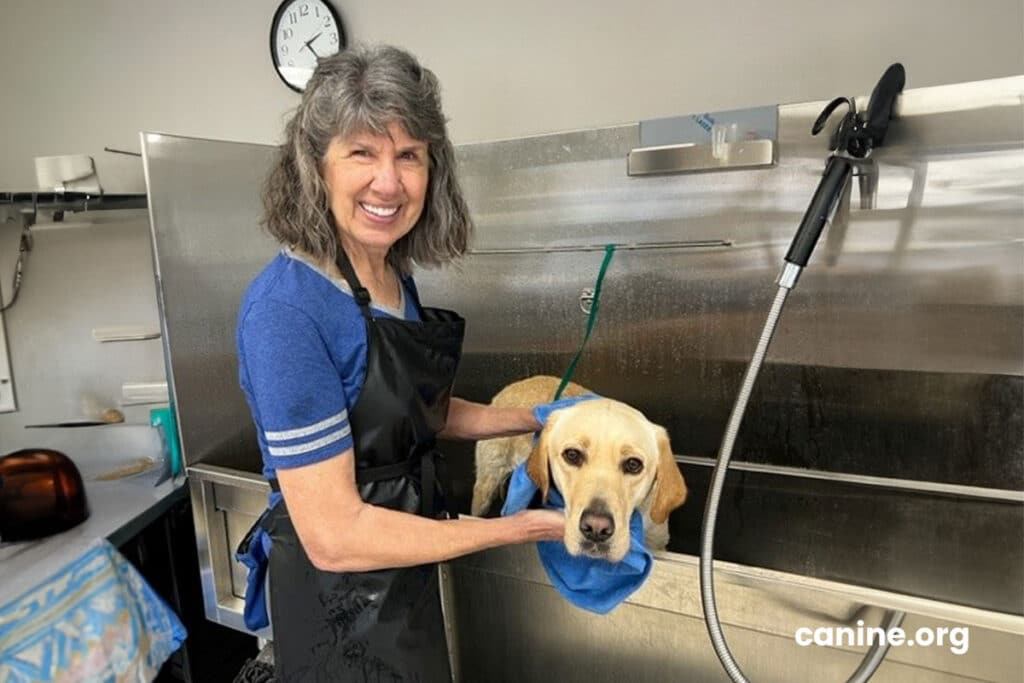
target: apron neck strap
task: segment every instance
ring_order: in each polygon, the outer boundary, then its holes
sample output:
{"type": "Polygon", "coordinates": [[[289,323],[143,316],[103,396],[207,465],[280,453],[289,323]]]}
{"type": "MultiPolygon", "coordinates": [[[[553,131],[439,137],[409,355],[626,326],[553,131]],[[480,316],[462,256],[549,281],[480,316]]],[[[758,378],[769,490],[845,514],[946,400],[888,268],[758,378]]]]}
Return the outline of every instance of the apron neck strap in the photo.
{"type": "Polygon", "coordinates": [[[411,276],[400,276],[400,283],[406,293],[410,294],[414,304],[419,314],[421,320],[426,320],[426,315],[420,300],[418,291],[415,282],[411,276]]]}
{"type": "Polygon", "coordinates": [[[337,249],[335,262],[344,278],[352,290],[355,299],[364,317],[368,319],[372,317],[369,309],[369,305],[371,300],[368,290],[362,285],[344,249],[339,245],[337,249]]]}

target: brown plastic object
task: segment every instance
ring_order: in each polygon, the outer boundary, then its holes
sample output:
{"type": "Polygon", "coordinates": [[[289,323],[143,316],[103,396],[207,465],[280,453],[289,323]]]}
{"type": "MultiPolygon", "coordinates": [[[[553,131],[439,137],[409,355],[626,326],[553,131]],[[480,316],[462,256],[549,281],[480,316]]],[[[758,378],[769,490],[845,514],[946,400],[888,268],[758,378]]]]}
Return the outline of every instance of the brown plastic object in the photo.
{"type": "Polygon", "coordinates": [[[0,457],[0,541],[4,542],[37,539],[72,528],[88,518],[89,514],[82,477],[73,462],[65,455],[57,451],[45,449],[25,449],[0,457]]]}

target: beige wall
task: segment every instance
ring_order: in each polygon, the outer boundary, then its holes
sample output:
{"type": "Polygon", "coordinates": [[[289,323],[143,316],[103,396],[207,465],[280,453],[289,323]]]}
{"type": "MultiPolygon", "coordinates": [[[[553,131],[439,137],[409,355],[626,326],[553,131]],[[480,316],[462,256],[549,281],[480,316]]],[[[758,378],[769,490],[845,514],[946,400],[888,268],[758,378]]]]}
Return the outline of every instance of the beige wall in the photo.
{"type": "MultiPolygon", "coordinates": [[[[493,3],[480,1],[334,0],[355,39],[408,46],[441,76],[454,139],[466,142],[615,124],[668,115],[868,92],[886,65],[898,59],[907,66],[909,88],[1003,76],[1024,72],[1024,11],[1020,0],[860,0],[853,2],[794,0],[703,3],[675,0],[628,3],[540,0],[493,3]]],[[[268,62],[268,30],[278,0],[6,0],[0,18],[0,189],[35,189],[33,156],[73,153],[94,155],[107,191],[144,191],[140,159],[102,152],[104,146],[138,151],[138,130],[261,142],[276,141],[285,114],[299,98],[279,81],[268,62]]],[[[93,326],[148,323],[157,319],[145,215],[69,218],[69,224],[40,227],[27,267],[21,300],[5,317],[20,411],[0,417],[0,454],[44,434],[21,428],[25,423],[79,417],[119,402],[121,382],[160,380],[164,373],[159,341],[99,345],[90,337],[93,326]]],[[[0,222],[0,281],[7,300],[17,251],[18,221],[0,222]]],[[[73,435],[48,431],[48,445],[59,448],[73,435]]],[[[128,421],[145,423],[145,410],[139,409],[128,421]]],[[[113,432],[90,430],[91,443],[113,432]]]]}
{"type": "MultiPolygon", "coordinates": [[[[908,67],[908,88],[1010,75],[1024,71],[1024,4],[1019,0],[861,0],[854,2],[807,0],[696,2],[689,0],[639,0],[633,3],[578,0],[519,0],[515,2],[378,0],[334,0],[355,40],[401,44],[416,52],[441,78],[454,139],[467,142],[621,123],[675,114],[867,92],[888,63],[899,60],[908,67]]],[[[34,188],[33,156],[78,152],[95,155],[107,191],[142,191],[140,160],[102,152],[103,146],[138,150],[137,130],[144,129],[227,139],[275,142],[285,114],[298,100],[274,75],[268,57],[269,24],[278,0],[6,0],[0,49],[0,190],[34,188]]]]}

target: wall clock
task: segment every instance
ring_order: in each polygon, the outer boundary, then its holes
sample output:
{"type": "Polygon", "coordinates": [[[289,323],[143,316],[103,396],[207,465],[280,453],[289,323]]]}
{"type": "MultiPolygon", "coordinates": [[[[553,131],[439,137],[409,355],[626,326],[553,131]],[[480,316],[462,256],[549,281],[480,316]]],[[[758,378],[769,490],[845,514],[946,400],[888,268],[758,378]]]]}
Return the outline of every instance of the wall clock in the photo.
{"type": "Polygon", "coordinates": [[[342,22],[337,12],[330,3],[323,0],[284,0],[277,9],[271,25],[270,48],[274,67],[281,80],[289,87],[297,92],[302,92],[320,58],[335,54],[346,47],[346,38],[342,22]]]}

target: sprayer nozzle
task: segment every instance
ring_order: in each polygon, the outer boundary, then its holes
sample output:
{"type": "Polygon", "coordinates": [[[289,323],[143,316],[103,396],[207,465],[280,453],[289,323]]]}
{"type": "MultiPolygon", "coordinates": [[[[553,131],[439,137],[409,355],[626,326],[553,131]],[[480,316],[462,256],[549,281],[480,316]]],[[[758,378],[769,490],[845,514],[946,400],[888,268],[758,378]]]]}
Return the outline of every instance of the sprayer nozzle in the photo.
{"type": "Polygon", "coordinates": [[[844,157],[832,156],[827,163],[825,171],[785,257],[786,262],[802,267],[806,266],[811,255],[826,224],[832,218],[852,173],[852,163],[844,157]]]}

